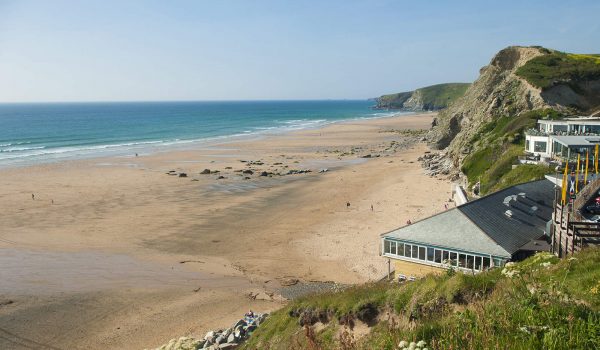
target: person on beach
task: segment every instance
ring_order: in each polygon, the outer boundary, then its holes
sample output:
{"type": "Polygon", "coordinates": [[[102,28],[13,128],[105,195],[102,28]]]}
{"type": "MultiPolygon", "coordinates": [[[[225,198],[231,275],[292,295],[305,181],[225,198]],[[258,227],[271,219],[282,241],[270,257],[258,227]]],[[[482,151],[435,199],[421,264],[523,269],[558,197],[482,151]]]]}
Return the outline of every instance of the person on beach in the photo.
{"type": "Polygon", "coordinates": [[[448,204],[444,204],[445,210],[448,210],[448,204]]]}
{"type": "Polygon", "coordinates": [[[375,210],[374,209],[372,203],[371,206],[371,211],[375,210]]]}
{"type": "Polygon", "coordinates": [[[350,202],[346,202],[348,203],[346,205],[348,209],[350,206],[350,202]]]}
{"type": "Polygon", "coordinates": [[[412,223],[410,219],[408,219],[406,223],[407,225],[411,225],[412,223]]]}
{"type": "Polygon", "coordinates": [[[35,200],[35,196],[32,192],[31,197],[32,195],[32,200],[35,200]]]}

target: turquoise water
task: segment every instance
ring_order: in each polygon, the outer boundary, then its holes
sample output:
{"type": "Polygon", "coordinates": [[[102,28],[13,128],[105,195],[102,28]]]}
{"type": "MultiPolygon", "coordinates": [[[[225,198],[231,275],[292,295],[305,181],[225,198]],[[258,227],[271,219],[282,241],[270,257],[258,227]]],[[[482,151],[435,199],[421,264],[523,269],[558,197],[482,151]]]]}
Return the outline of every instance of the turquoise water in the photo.
{"type": "Polygon", "coordinates": [[[317,127],[332,122],[353,119],[384,117],[392,113],[371,110],[373,102],[364,100],[345,101],[250,101],[228,102],[148,102],[0,104],[0,166],[33,164],[71,159],[150,152],[165,149],[170,146],[204,142],[317,127]]]}

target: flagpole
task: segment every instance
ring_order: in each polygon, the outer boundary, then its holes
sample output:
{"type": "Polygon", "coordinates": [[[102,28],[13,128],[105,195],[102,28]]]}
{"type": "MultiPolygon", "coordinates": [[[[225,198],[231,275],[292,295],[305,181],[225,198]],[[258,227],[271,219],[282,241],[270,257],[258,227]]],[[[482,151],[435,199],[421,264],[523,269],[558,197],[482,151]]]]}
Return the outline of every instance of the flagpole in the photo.
{"type": "Polygon", "coordinates": [[[594,154],[594,166],[596,170],[596,177],[598,177],[598,146],[600,145],[596,145],[596,152],[594,154]]]}
{"type": "Polygon", "coordinates": [[[569,164],[567,160],[563,177],[562,186],[562,205],[564,206],[566,203],[566,198],[567,188],[566,190],[567,185],[568,167],[569,164]]]}
{"type": "Polygon", "coordinates": [[[584,182],[584,186],[587,185],[588,169],[589,154],[589,150],[586,149],[586,156],[585,169],[584,182]]]}
{"type": "Polygon", "coordinates": [[[580,159],[580,154],[578,154],[577,157],[576,170],[575,187],[575,191],[576,195],[579,191],[578,190],[579,175],[580,159]]]}

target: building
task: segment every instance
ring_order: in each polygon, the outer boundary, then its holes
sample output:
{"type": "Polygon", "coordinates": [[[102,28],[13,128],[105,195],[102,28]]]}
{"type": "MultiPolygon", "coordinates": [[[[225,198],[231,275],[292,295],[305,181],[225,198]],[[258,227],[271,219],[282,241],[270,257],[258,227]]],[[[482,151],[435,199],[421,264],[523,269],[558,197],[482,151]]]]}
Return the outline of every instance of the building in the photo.
{"type": "Polygon", "coordinates": [[[578,154],[585,154],[586,150],[590,151],[593,155],[593,150],[596,144],[600,144],[600,118],[592,117],[574,117],[561,120],[537,120],[538,128],[529,130],[525,133],[526,141],[525,150],[526,152],[542,158],[551,158],[570,159],[574,157],[578,154]]]}
{"type": "Polygon", "coordinates": [[[432,272],[440,272],[450,267],[466,272],[477,272],[494,267],[503,266],[507,261],[524,259],[537,251],[550,251],[550,245],[546,242],[552,217],[555,188],[554,183],[548,180],[538,180],[508,188],[389,232],[382,235],[382,255],[394,263],[396,277],[404,278],[419,277],[432,272]]]}

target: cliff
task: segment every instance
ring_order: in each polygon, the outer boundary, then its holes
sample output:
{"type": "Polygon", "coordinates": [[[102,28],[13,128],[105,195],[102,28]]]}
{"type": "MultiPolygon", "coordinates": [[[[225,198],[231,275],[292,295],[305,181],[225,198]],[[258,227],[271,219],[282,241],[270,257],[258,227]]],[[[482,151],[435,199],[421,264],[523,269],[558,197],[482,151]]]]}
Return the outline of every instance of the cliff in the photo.
{"type": "Polygon", "coordinates": [[[431,111],[446,108],[453,102],[464,94],[470,84],[466,83],[447,83],[434,85],[417,89],[413,91],[403,92],[394,94],[384,95],[376,99],[377,103],[376,108],[381,109],[395,109],[415,111],[431,111]]]}
{"type": "Polygon", "coordinates": [[[513,118],[525,112],[550,108],[563,114],[589,114],[600,107],[600,57],[593,55],[579,55],[567,54],[539,47],[521,47],[513,46],[504,49],[497,53],[488,65],[481,69],[479,77],[456,102],[447,109],[440,112],[436,121],[436,125],[428,136],[430,142],[436,149],[445,149],[454,167],[459,168],[465,156],[474,150],[471,140],[488,124],[502,117],[513,118]]]}
{"type": "Polygon", "coordinates": [[[468,88],[464,95],[439,113],[427,138],[432,147],[443,151],[427,159],[423,166],[428,167],[428,173],[448,175],[455,181],[465,174],[470,185],[479,183],[481,188],[474,187],[473,191],[483,193],[500,189],[517,183],[540,178],[552,171],[546,166],[522,166],[512,170],[512,165],[523,152],[525,130],[535,126],[537,119],[555,119],[570,115],[590,115],[600,110],[600,57],[596,55],[580,55],[564,53],[539,47],[518,47],[514,46],[502,50],[496,54],[489,64],[481,69],[479,78],[468,88]]]}

